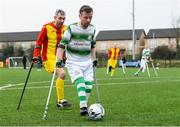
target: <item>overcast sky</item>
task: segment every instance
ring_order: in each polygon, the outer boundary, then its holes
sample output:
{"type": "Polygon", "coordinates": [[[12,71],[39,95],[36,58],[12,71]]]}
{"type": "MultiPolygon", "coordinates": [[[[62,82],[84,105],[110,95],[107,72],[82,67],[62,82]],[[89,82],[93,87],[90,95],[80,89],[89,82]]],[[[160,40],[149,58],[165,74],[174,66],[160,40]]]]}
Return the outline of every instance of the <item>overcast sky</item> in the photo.
{"type": "MultiPolygon", "coordinates": [[[[0,0],[0,32],[16,32],[33,31],[37,31],[41,30],[43,24],[47,23],[53,20],[53,17],[55,10],[60,8],[66,11],[66,19],[65,24],[70,24],[79,21],[78,12],[80,7],[85,4],[92,6],[94,10],[94,14],[93,18],[92,23],[96,27],[98,31],[101,30],[115,30],[132,29],[132,0],[0,0]]],[[[172,22],[178,18],[178,15],[180,18],[180,0],[135,0],[135,28],[141,29],[145,29],[146,33],[150,28],[172,28],[172,22]]]]}

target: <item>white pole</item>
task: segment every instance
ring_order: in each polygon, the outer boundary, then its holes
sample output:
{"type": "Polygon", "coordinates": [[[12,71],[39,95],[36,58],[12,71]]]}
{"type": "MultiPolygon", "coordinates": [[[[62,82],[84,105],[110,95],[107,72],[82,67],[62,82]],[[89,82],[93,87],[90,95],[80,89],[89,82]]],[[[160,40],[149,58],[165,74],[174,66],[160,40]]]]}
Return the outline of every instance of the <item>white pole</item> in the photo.
{"type": "Polygon", "coordinates": [[[157,47],[156,46],[155,35],[155,33],[153,33],[153,34],[153,48],[157,47]]]}
{"type": "Polygon", "coordinates": [[[132,26],[133,24],[132,35],[132,41],[133,39],[132,44],[132,59],[135,60],[135,16],[134,9],[135,11],[134,4],[134,0],[131,2],[133,2],[132,7],[132,18],[133,22],[132,26]]]}

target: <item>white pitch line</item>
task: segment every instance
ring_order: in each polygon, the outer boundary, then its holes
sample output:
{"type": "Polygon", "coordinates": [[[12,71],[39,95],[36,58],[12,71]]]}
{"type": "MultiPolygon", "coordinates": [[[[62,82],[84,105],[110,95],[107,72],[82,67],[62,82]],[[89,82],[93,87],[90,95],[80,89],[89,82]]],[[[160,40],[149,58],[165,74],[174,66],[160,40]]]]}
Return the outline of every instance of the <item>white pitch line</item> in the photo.
{"type": "Polygon", "coordinates": [[[178,80],[179,79],[175,80],[172,81],[176,82],[179,82],[180,80],[180,79],[178,80]]]}
{"type": "MultiPolygon", "coordinates": [[[[121,78],[110,78],[106,79],[108,78],[104,78],[98,79],[97,77],[97,81],[109,80],[113,79],[114,80],[121,80],[136,79],[137,80],[139,78],[144,79],[142,78],[146,78],[150,79],[147,77],[137,77],[123,78],[119,77],[121,78]]],[[[3,87],[0,87],[0,90],[10,88],[8,87],[20,86],[25,84],[23,83],[18,83],[16,84],[8,84],[0,85],[3,87]]],[[[37,82],[28,82],[28,84],[41,84],[50,82],[52,81],[41,81],[37,82]]],[[[150,77],[156,79],[161,79],[166,78],[164,79],[168,78],[180,78],[178,77],[150,77]]],[[[125,84],[129,84],[132,82],[125,82],[127,83],[123,83],[125,84]]],[[[178,79],[173,81],[178,82],[180,81],[178,79]]],[[[69,80],[64,80],[67,81],[71,81],[69,80]]]]}
{"type": "MultiPolygon", "coordinates": [[[[4,84],[1,88],[0,86],[0,90],[6,88],[11,87],[24,85],[24,83],[18,83],[16,84],[4,84]]],[[[41,84],[46,83],[51,81],[40,81],[38,82],[30,82],[27,84],[41,84]]]]}
{"type": "Polygon", "coordinates": [[[13,86],[12,84],[9,84],[5,85],[1,87],[0,86],[0,90],[5,89],[3,88],[7,88],[13,86]]]}
{"type": "MultiPolygon", "coordinates": [[[[120,78],[114,77],[115,78],[109,77],[111,78],[103,78],[99,79],[99,78],[96,79],[100,81],[105,80],[112,80],[110,79],[117,80],[123,80],[136,79],[134,80],[141,79],[147,79],[148,78],[149,80],[149,77],[132,77],[126,78],[118,77],[120,78]]],[[[37,84],[50,82],[52,81],[41,81],[37,82],[28,82],[28,84],[37,84]]],[[[174,77],[152,77],[150,78],[161,79],[166,78],[164,79],[169,78],[180,78],[180,77],[176,77],[172,76],[174,77]]],[[[25,84],[23,83],[19,83],[13,84],[11,83],[11,86],[8,87],[16,86],[23,85],[25,84]]],[[[1,86],[5,86],[10,84],[10,83],[8,84],[0,85],[1,86]]],[[[64,80],[67,81],[71,81],[69,80],[64,80]]]]}
{"type": "MultiPolygon", "coordinates": [[[[103,86],[110,86],[120,84],[137,84],[152,83],[158,83],[161,81],[142,81],[138,82],[129,82],[115,83],[98,83],[98,85],[103,86]]],[[[39,86],[35,87],[27,87],[27,89],[37,89],[48,88],[51,86],[39,86]]],[[[1,91],[12,90],[16,90],[21,89],[23,88],[7,88],[5,89],[1,89],[1,91]]],[[[72,87],[75,85],[65,85],[65,87],[72,87]]],[[[53,87],[55,87],[54,85],[53,87]]]]}
{"type": "MultiPolygon", "coordinates": [[[[114,83],[98,83],[98,85],[103,86],[109,86],[119,84],[137,84],[152,83],[157,83],[161,81],[140,81],[138,82],[128,82],[114,83]]],[[[38,86],[36,87],[27,87],[27,89],[37,89],[42,88],[40,89],[44,88],[48,88],[51,86],[38,86]]],[[[6,89],[0,89],[1,91],[4,90],[2,91],[11,90],[23,89],[21,88],[10,88],[6,87],[6,89]]],[[[65,85],[65,87],[71,87],[75,85],[73,85],[65,85]]],[[[171,80],[174,82],[179,82],[180,80],[171,80]]],[[[33,82],[30,83],[33,84],[33,82]]],[[[38,83],[40,82],[35,82],[38,83]]],[[[54,85],[53,87],[55,87],[54,85]]]]}

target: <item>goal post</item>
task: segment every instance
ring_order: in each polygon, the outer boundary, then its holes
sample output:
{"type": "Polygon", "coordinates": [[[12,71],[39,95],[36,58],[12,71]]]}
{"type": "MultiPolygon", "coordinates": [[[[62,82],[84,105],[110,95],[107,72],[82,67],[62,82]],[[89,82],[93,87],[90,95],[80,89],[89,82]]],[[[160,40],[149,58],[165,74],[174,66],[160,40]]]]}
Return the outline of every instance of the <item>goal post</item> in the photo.
{"type": "MultiPolygon", "coordinates": [[[[9,64],[8,68],[23,68],[23,61],[22,63],[23,59],[23,55],[22,57],[9,57],[9,64]]],[[[30,62],[27,56],[26,58],[27,62],[26,63],[26,67],[29,68],[30,66],[30,62]]]]}

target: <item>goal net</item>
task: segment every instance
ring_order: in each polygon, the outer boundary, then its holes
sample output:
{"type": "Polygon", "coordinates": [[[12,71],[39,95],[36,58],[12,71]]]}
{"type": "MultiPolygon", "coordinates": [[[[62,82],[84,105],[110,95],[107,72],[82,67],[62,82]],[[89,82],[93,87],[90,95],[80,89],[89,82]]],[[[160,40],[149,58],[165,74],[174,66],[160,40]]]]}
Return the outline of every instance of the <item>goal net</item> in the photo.
{"type": "MultiPolygon", "coordinates": [[[[9,57],[9,63],[8,67],[11,68],[23,68],[23,57],[9,57]]],[[[26,66],[27,68],[30,67],[30,62],[27,56],[26,59],[26,66]]]]}

